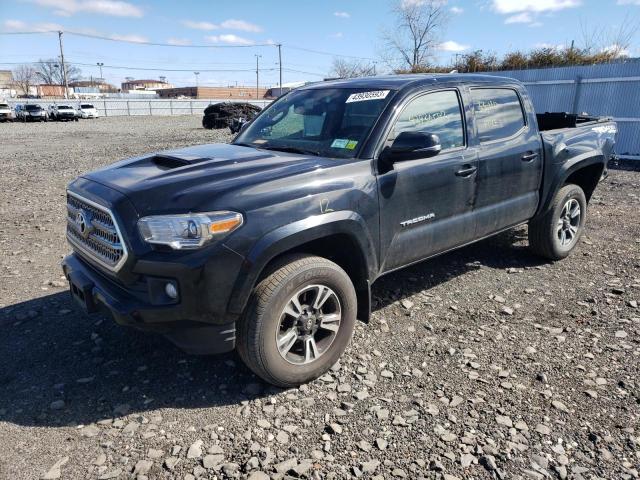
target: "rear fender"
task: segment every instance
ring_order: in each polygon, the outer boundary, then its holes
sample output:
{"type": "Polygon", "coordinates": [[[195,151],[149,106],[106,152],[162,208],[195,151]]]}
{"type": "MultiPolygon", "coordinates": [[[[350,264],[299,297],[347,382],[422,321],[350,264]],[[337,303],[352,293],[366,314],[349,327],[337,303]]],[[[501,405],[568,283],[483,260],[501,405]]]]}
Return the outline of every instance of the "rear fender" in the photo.
{"type": "Polygon", "coordinates": [[[572,174],[581,169],[595,165],[599,165],[604,169],[606,162],[606,156],[601,149],[591,149],[580,152],[576,155],[573,146],[560,145],[560,147],[556,146],[555,153],[553,146],[545,145],[545,157],[551,159],[546,164],[540,205],[535,215],[538,216],[544,214],[550,206],[553,199],[558,191],[572,174]],[[562,162],[562,156],[566,156],[573,155],[562,162]]]}

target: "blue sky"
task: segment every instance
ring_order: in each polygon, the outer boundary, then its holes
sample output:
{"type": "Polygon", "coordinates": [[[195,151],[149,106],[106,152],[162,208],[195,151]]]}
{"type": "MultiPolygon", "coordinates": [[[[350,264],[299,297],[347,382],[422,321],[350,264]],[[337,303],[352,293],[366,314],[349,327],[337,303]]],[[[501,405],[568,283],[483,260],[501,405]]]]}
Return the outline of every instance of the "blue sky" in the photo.
{"type": "MultiPolygon", "coordinates": [[[[381,32],[392,26],[391,0],[281,0],[272,2],[256,0],[228,1],[210,0],[0,0],[0,32],[62,30],[129,40],[182,45],[248,45],[243,48],[204,48],[162,47],[102,40],[66,34],[64,38],[66,60],[80,64],[85,77],[98,76],[97,61],[109,66],[130,67],[132,71],[104,67],[104,77],[118,86],[124,77],[153,78],[163,75],[175,85],[191,85],[195,83],[194,71],[200,71],[199,85],[240,84],[255,85],[255,55],[260,54],[261,85],[276,85],[278,81],[276,43],[282,43],[284,82],[320,80],[329,71],[333,56],[301,50],[305,49],[379,60],[378,70],[384,72],[385,66],[380,60],[383,47],[381,32]],[[141,68],[162,68],[166,71],[145,70],[141,68]]],[[[640,22],[640,0],[447,0],[446,5],[451,17],[438,53],[440,63],[448,63],[456,53],[464,53],[474,49],[490,50],[499,54],[515,49],[527,50],[542,45],[560,45],[582,41],[582,29],[601,29],[603,25],[617,26],[624,22],[640,22]]],[[[27,62],[59,55],[57,35],[44,33],[36,35],[0,35],[0,68],[10,68],[12,63],[27,62]]],[[[629,54],[640,57],[640,33],[635,35],[629,54]]],[[[422,0],[402,0],[416,3],[422,0]]]]}

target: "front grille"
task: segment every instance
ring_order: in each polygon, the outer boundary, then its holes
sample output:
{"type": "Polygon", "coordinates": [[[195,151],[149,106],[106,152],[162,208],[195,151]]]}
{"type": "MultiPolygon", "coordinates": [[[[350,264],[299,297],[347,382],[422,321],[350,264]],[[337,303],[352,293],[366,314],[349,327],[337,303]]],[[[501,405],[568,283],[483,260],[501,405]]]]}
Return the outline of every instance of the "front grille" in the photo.
{"type": "Polygon", "coordinates": [[[71,193],[67,191],[67,238],[74,247],[108,269],[115,271],[119,269],[126,259],[127,255],[126,247],[123,242],[117,225],[110,211],[102,206],[71,193]]]}

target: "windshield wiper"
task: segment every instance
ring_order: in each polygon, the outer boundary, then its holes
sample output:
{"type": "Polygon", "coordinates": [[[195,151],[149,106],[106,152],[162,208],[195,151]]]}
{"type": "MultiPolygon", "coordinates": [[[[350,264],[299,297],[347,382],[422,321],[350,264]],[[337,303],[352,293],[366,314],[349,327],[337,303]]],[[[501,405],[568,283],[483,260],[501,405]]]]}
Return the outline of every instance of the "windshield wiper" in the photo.
{"type": "Polygon", "coordinates": [[[268,150],[279,151],[291,153],[310,154],[310,155],[319,156],[321,152],[301,148],[289,146],[260,146],[256,148],[268,150]]]}

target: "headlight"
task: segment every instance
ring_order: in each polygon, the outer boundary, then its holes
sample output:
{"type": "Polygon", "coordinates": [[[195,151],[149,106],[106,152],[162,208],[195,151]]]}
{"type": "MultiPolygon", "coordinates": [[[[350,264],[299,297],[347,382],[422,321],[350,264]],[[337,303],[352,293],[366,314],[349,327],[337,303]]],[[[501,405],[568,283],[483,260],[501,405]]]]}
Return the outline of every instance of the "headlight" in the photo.
{"type": "Polygon", "coordinates": [[[243,216],[239,213],[227,211],[219,211],[217,212],[188,214],[182,215],[151,216],[142,218],[138,221],[138,228],[143,238],[146,242],[154,244],[167,245],[174,249],[197,249],[214,239],[222,238],[243,224],[243,216]]]}

